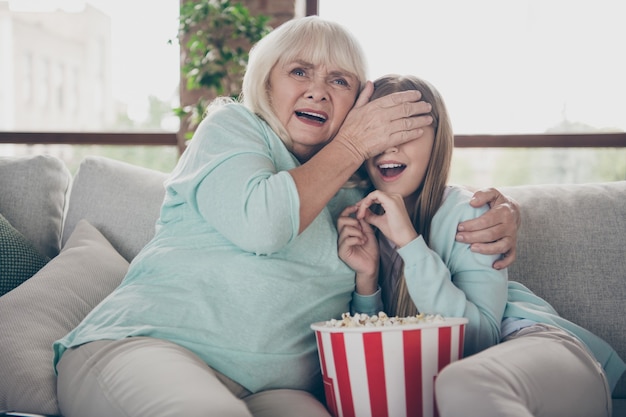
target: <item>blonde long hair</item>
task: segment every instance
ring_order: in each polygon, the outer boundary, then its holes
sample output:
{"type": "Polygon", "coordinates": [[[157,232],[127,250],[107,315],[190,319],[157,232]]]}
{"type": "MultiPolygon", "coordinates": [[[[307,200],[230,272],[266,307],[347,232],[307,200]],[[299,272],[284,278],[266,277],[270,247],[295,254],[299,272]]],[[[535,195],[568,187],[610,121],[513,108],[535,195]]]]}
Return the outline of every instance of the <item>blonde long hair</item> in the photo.
{"type": "MultiPolygon", "coordinates": [[[[431,223],[432,219],[442,203],[444,193],[448,179],[454,145],[454,137],[451,123],[444,100],[438,91],[430,83],[415,76],[404,76],[392,74],[381,77],[374,82],[375,91],[371,98],[372,100],[395,92],[411,90],[419,90],[422,94],[422,99],[432,105],[431,117],[433,117],[434,141],[424,179],[420,187],[416,192],[419,194],[414,207],[407,207],[413,224],[416,230],[425,240],[428,245],[431,223]]],[[[392,305],[386,307],[390,314],[401,316],[407,316],[417,314],[419,307],[414,304],[409,294],[403,271],[397,282],[397,286],[394,290],[396,296],[392,298],[392,305]]]]}

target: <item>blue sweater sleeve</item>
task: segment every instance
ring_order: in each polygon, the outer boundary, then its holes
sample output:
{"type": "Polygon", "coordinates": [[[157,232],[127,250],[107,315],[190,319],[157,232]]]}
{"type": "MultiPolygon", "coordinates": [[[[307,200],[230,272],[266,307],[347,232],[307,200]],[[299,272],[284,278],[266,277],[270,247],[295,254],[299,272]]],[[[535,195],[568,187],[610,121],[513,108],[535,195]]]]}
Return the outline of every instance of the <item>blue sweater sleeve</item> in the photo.
{"type": "Polygon", "coordinates": [[[469,320],[465,334],[465,355],[470,355],[497,343],[500,338],[500,325],[507,300],[507,270],[496,270],[491,267],[497,257],[478,254],[471,251],[468,245],[455,241],[456,228],[459,222],[477,217],[487,209],[474,209],[469,204],[469,195],[461,189],[452,189],[431,223],[430,248],[421,236],[398,250],[404,262],[404,273],[410,295],[420,312],[453,317],[465,317],[469,320]]]}
{"type": "Polygon", "coordinates": [[[288,170],[296,167],[298,163],[279,138],[263,121],[239,104],[226,105],[212,113],[200,124],[183,156],[185,163],[179,164],[166,185],[169,197],[169,206],[185,202],[200,214],[208,226],[217,229],[219,233],[244,251],[262,255],[279,251],[297,236],[299,224],[299,198],[296,186],[288,170]]]}
{"type": "Polygon", "coordinates": [[[380,286],[375,293],[371,295],[361,295],[354,291],[352,295],[351,310],[351,314],[360,313],[371,315],[375,315],[384,310],[381,293],[380,286]]]}

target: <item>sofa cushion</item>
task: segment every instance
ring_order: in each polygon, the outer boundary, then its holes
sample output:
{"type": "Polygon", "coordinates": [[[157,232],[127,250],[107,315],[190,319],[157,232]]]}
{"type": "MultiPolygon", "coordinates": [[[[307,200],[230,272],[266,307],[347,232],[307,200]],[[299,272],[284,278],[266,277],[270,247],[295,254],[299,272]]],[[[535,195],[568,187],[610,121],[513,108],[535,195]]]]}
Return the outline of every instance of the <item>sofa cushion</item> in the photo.
{"type": "Polygon", "coordinates": [[[66,198],[71,182],[71,174],[62,161],[56,157],[44,155],[20,157],[0,157],[0,213],[35,246],[40,253],[51,258],[59,254],[66,198]]]}
{"type": "Polygon", "coordinates": [[[155,232],[155,225],[165,193],[164,184],[167,174],[158,171],[136,166],[108,158],[91,156],[84,159],[75,176],[70,195],[70,200],[63,233],[63,243],[67,240],[75,226],[82,219],[86,219],[106,237],[122,256],[130,261],[153,236],[155,232]]]}
{"type": "Polygon", "coordinates": [[[56,397],[56,377],[52,366],[53,356],[52,343],[64,336],[80,322],[86,314],[90,311],[120,283],[128,268],[128,263],[110,244],[99,231],[85,221],[77,224],[61,253],[26,282],[0,298],[0,376],[0,409],[17,410],[24,412],[55,415],[59,413],[56,397]]]}
{"type": "MultiPolygon", "coordinates": [[[[588,329],[610,343],[622,358],[626,358],[626,333],[624,329],[624,301],[626,297],[624,232],[626,228],[626,180],[605,183],[589,184],[538,185],[509,187],[502,187],[501,191],[516,200],[521,206],[522,223],[518,238],[518,258],[509,269],[509,278],[524,284],[553,305],[560,315],[588,329]]],[[[615,388],[613,395],[618,398],[626,398],[626,373],[615,388]]]]}
{"type": "Polygon", "coordinates": [[[0,296],[1,296],[16,287],[39,271],[50,259],[39,253],[37,249],[17,230],[0,214],[0,296]]]}

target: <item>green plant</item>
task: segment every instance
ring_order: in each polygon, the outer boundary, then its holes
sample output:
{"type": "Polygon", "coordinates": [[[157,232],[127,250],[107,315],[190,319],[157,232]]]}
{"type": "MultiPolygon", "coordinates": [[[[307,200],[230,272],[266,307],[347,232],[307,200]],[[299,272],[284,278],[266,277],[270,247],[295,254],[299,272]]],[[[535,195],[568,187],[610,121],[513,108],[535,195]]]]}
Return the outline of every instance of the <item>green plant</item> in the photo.
{"type": "Polygon", "coordinates": [[[181,46],[181,73],[188,91],[202,90],[196,102],[174,109],[175,114],[180,117],[186,138],[190,137],[193,131],[202,118],[210,100],[218,96],[238,97],[241,91],[242,81],[248,58],[248,50],[272,29],[268,25],[269,17],[262,15],[253,16],[247,7],[240,3],[234,3],[229,0],[199,0],[197,1],[186,1],[181,4],[180,11],[178,40],[181,46]]]}

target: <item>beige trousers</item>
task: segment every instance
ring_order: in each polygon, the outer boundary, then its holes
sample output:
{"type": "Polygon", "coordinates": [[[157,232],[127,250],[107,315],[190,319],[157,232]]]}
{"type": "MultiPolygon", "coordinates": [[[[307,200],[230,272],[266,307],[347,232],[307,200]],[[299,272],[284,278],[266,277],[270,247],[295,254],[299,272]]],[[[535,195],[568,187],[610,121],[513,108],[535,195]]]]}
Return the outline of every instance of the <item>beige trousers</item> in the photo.
{"type": "Polygon", "coordinates": [[[209,367],[190,351],[170,342],[152,338],[139,337],[113,341],[101,341],[93,342],[65,351],[58,365],[57,390],[60,408],[64,417],[182,417],[330,417],[325,407],[309,393],[298,390],[270,390],[253,394],[235,382],[209,367]]]}
{"type": "Polygon", "coordinates": [[[509,336],[501,343],[469,357],[456,362],[444,368],[437,378],[435,389],[438,408],[441,417],[566,417],[610,417],[612,406],[611,393],[602,368],[585,346],[577,339],[566,332],[551,326],[538,324],[520,330],[509,336]]]}

